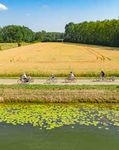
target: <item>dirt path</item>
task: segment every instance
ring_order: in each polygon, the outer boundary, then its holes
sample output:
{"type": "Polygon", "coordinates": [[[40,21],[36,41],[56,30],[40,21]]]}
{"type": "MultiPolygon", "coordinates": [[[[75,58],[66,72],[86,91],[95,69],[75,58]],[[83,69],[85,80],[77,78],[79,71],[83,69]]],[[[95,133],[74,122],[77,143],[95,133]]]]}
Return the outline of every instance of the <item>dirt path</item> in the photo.
{"type": "MultiPolygon", "coordinates": [[[[65,80],[58,80],[57,83],[53,83],[51,84],[60,85],[119,85],[119,80],[117,80],[113,82],[105,81],[95,82],[91,79],[89,80],[77,80],[76,82],[72,83],[66,83],[65,80]]],[[[0,85],[7,85],[18,84],[17,81],[17,79],[0,79],[0,85]]],[[[45,79],[35,79],[33,83],[29,83],[32,84],[47,84],[45,79]]]]}

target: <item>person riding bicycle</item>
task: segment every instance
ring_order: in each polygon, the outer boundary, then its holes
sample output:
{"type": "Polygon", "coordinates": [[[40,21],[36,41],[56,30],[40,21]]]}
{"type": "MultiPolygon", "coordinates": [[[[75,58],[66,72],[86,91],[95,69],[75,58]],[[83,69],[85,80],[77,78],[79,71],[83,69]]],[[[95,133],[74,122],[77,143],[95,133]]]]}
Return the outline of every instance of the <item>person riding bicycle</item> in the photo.
{"type": "Polygon", "coordinates": [[[75,76],[73,72],[70,72],[68,79],[70,80],[74,80],[75,78],[75,76]]]}
{"type": "Polygon", "coordinates": [[[30,81],[29,80],[28,75],[27,77],[26,73],[23,73],[22,77],[21,75],[21,80],[25,81],[26,82],[30,81]]]}
{"type": "Polygon", "coordinates": [[[52,74],[50,78],[51,80],[55,80],[56,78],[54,74],[52,74]]]}
{"type": "Polygon", "coordinates": [[[57,81],[56,77],[53,73],[46,81],[46,83],[50,84],[51,83],[56,83],[57,81]]]}
{"type": "Polygon", "coordinates": [[[105,72],[103,71],[101,71],[100,76],[101,80],[104,80],[106,76],[105,72]]]}

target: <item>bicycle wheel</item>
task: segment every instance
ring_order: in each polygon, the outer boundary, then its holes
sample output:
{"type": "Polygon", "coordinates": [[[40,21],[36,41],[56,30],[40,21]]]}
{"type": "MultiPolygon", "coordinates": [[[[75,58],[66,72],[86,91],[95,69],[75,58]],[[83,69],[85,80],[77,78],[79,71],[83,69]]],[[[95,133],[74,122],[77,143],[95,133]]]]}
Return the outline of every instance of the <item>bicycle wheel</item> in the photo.
{"type": "Polygon", "coordinates": [[[57,83],[57,79],[55,77],[53,80],[52,78],[52,83],[57,83]]]}
{"type": "Polygon", "coordinates": [[[17,81],[18,84],[22,84],[22,80],[20,79],[18,80],[17,81]]]}
{"type": "Polygon", "coordinates": [[[100,78],[96,78],[91,81],[93,82],[101,82],[101,79],[100,78]]]}
{"type": "Polygon", "coordinates": [[[65,79],[64,83],[69,83],[69,79],[65,79]]]}
{"type": "Polygon", "coordinates": [[[30,78],[29,83],[33,83],[34,81],[35,80],[31,79],[30,78]]]}
{"type": "Polygon", "coordinates": [[[109,78],[109,80],[110,82],[114,82],[115,81],[115,77],[113,76],[109,78]]]}
{"type": "Polygon", "coordinates": [[[51,83],[51,79],[47,79],[49,80],[46,80],[46,84],[50,84],[51,83]]]}

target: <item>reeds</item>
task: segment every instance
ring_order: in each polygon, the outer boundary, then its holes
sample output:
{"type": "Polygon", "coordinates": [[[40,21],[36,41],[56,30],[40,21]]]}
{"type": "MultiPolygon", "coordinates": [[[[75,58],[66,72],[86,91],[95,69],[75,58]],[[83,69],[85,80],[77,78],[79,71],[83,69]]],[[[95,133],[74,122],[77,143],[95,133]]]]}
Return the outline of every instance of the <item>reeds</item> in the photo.
{"type": "Polygon", "coordinates": [[[35,103],[75,103],[79,102],[84,103],[119,103],[119,91],[117,90],[111,90],[113,91],[100,89],[99,90],[95,89],[91,89],[85,90],[87,89],[79,90],[75,90],[63,89],[65,90],[57,89],[48,89],[50,90],[44,89],[45,90],[41,89],[37,90],[33,89],[15,89],[3,88],[1,89],[0,90],[0,101],[1,103],[14,102],[25,102],[30,103],[28,102],[35,103]]]}

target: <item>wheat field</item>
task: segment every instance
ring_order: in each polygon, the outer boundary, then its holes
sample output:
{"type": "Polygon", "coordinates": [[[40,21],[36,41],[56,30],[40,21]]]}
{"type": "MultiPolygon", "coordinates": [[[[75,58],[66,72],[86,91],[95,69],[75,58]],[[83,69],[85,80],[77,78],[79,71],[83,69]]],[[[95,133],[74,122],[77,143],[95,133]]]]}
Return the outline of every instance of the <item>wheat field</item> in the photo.
{"type": "Polygon", "coordinates": [[[59,76],[66,76],[71,71],[72,71],[78,76],[93,76],[97,74],[102,70],[106,71],[108,75],[110,75],[114,74],[119,77],[119,48],[114,48],[99,46],[95,46],[79,44],[57,43],[37,43],[35,44],[29,45],[21,47],[13,48],[8,50],[0,51],[0,76],[17,76],[25,72],[33,76],[48,76],[53,73],[59,76]]]}

